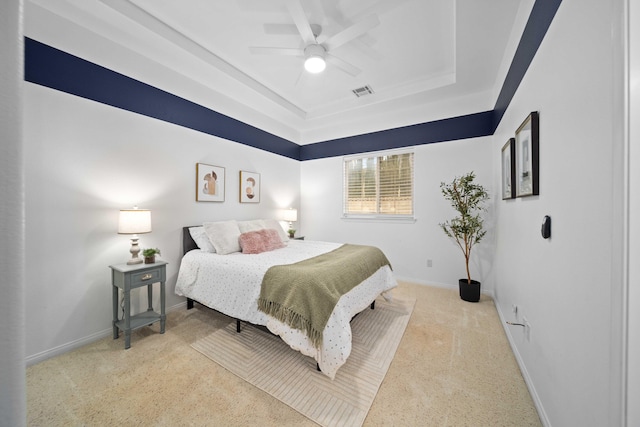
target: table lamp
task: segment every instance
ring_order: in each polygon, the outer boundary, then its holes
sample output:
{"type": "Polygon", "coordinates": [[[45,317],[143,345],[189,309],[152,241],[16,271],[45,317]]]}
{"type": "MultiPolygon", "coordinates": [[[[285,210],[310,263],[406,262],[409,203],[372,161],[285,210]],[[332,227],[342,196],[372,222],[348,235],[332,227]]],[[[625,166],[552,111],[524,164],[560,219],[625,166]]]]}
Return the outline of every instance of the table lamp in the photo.
{"type": "Polygon", "coordinates": [[[282,218],[283,220],[288,222],[289,224],[289,228],[288,232],[290,237],[293,238],[296,230],[292,228],[292,222],[298,221],[297,220],[297,209],[287,209],[283,211],[282,218]]]}
{"type": "Polygon", "coordinates": [[[144,261],[138,255],[140,251],[138,244],[138,234],[148,233],[152,231],[151,222],[151,215],[150,210],[134,208],[132,209],[126,209],[120,210],[118,230],[118,234],[132,234],[130,253],[132,254],[132,258],[126,263],[130,265],[142,263],[144,261]]]}

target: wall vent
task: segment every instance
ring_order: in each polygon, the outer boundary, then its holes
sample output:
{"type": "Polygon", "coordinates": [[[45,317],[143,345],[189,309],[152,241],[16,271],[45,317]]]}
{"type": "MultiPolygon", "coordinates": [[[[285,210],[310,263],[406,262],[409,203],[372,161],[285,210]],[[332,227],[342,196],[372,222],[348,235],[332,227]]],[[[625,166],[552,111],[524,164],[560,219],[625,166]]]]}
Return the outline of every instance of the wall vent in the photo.
{"type": "Polygon", "coordinates": [[[358,88],[352,90],[353,93],[358,97],[369,95],[374,93],[372,88],[368,85],[365,85],[365,86],[358,88]]]}

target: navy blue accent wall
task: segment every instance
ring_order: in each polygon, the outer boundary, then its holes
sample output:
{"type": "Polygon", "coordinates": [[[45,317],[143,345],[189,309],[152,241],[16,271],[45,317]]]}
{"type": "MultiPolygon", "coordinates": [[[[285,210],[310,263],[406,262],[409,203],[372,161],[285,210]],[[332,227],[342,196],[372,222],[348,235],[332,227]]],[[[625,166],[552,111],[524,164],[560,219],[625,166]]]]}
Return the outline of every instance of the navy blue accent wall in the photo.
{"type": "Polygon", "coordinates": [[[346,155],[426,144],[453,140],[457,140],[491,135],[493,131],[492,124],[493,114],[492,110],[478,113],[408,126],[321,142],[302,146],[299,160],[307,160],[346,155]]]}
{"type": "MultiPolygon", "coordinates": [[[[537,0],[534,4],[508,72],[494,107],[493,132],[497,128],[513,97],[537,51],[562,1],[563,0],[537,0]]],[[[535,106],[532,106],[531,111],[536,110],[535,106]]]]}
{"type": "MultiPolygon", "coordinates": [[[[290,141],[144,83],[46,45],[25,36],[25,80],[34,83],[168,122],[297,160],[307,160],[353,154],[492,135],[499,124],[549,27],[562,0],[536,0],[521,39],[493,110],[462,116],[300,146],[290,141]]],[[[531,106],[530,111],[536,110],[536,106],[531,106]]]]}
{"type": "Polygon", "coordinates": [[[25,80],[68,93],[185,127],[298,160],[300,146],[292,142],[169,93],[144,83],[59,50],[29,38],[25,38],[25,80]]]}

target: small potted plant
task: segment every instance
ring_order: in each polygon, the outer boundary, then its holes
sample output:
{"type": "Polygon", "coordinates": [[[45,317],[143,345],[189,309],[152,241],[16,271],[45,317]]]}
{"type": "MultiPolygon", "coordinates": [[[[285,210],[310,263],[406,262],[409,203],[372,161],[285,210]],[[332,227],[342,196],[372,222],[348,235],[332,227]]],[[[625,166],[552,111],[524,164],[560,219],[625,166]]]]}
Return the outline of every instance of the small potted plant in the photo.
{"type": "Polygon", "coordinates": [[[161,254],[160,250],[157,248],[147,248],[149,249],[145,249],[142,251],[144,258],[144,263],[147,264],[151,264],[155,263],[155,256],[161,254]]]}
{"type": "Polygon", "coordinates": [[[296,230],[290,227],[288,230],[289,238],[293,239],[295,235],[296,230]]]}
{"type": "Polygon", "coordinates": [[[476,302],[480,301],[480,282],[471,279],[469,264],[472,250],[476,243],[480,242],[485,235],[484,224],[480,213],[485,210],[484,204],[489,198],[488,194],[484,187],[474,182],[475,176],[473,171],[465,175],[456,178],[450,183],[441,182],[440,187],[444,198],[450,202],[452,207],[458,212],[457,216],[443,223],[439,224],[447,236],[453,239],[464,253],[467,278],[459,280],[460,297],[465,301],[476,302]]]}

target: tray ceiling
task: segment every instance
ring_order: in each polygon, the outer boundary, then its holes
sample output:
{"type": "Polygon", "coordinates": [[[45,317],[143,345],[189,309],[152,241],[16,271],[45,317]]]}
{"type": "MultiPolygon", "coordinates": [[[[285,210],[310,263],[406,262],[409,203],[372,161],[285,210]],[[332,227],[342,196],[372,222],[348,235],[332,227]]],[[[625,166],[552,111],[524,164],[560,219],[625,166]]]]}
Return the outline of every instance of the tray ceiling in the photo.
{"type": "MultiPolygon", "coordinates": [[[[262,123],[278,123],[291,130],[286,136],[302,144],[321,138],[323,134],[316,130],[335,127],[337,133],[362,132],[430,120],[440,104],[447,113],[456,101],[462,114],[477,112],[464,110],[465,99],[471,97],[475,100],[470,106],[491,109],[497,87],[501,84],[498,74],[520,9],[526,1],[494,0],[299,0],[307,19],[319,33],[318,41],[325,40],[374,15],[380,23],[361,35],[331,50],[330,54],[362,71],[353,76],[329,62],[324,73],[314,75],[303,71],[303,57],[251,53],[250,47],[304,48],[304,43],[296,27],[286,0],[187,0],[178,2],[167,0],[30,0],[32,14],[43,9],[101,36],[161,65],[180,76],[239,104],[242,108],[225,108],[218,98],[200,93],[208,107],[258,125],[262,123]],[[374,93],[359,97],[353,91],[366,86],[374,93]],[[250,114],[243,114],[242,109],[250,110],[250,114]]],[[[179,96],[191,97],[176,87],[161,87],[179,96]]],[[[116,60],[103,65],[126,74],[116,60]]]]}

